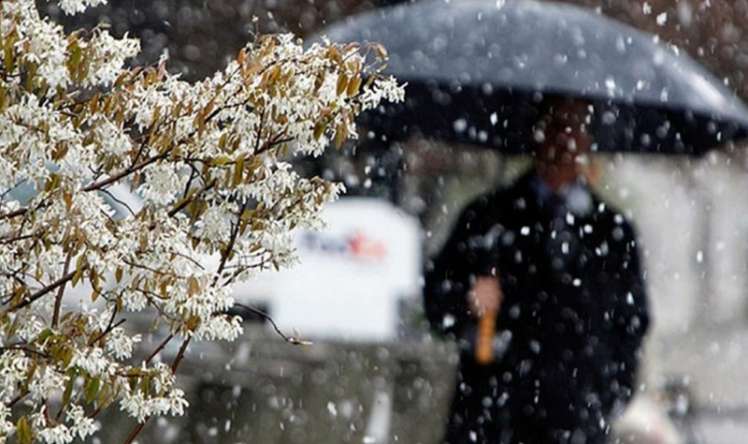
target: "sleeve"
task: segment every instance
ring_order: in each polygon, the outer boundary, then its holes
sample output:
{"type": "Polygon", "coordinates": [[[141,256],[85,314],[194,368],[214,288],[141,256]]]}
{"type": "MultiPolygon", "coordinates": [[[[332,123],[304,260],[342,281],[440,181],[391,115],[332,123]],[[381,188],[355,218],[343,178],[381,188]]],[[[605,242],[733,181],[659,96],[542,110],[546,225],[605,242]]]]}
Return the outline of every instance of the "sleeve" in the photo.
{"type": "Polygon", "coordinates": [[[486,258],[485,252],[491,250],[486,244],[487,240],[484,231],[484,222],[486,198],[482,198],[470,205],[462,212],[447,241],[438,255],[428,262],[424,273],[425,281],[423,297],[426,315],[433,331],[442,335],[450,335],[458,338],[462,336],[465,328],[473,322],[466,296],[476,275],[481,273],[487,262],[494,262],[486,258]]]}
{"type": "Polygon", "coordinates": [[[643,340],[649,328],[650,323],[649,304],[646,287],[645,274],[641,265],[640,251],[635,230],[628,224],[622,226],[624,231],[623,248],[621,259],[620,284],[614,318],[614,327],[618,337],[617,358],[617,393],[619,400],[626,404],[634,394],[643,340]]]}

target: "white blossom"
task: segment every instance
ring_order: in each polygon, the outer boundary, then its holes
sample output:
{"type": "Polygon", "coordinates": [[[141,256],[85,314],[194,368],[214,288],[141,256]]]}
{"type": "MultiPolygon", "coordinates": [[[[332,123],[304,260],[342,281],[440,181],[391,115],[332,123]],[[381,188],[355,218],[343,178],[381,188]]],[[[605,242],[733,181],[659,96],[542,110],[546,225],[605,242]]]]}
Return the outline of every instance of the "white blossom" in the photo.
{"type": "Polygon", "coordinates": [[[91,375],[96,376],[106,373],[112,366],[111,360],[106,359],[103,349],[96,347],[93,348],[76,350],[73,358],[70,364],[70,367],[78,367],[91,375]]]}
{"type": "Polygon", "coordinates": [[[63,424],[61,424],[51,427],[43,428],[38,432],[42,442],[48,444],[67,444],[73,441],[74,435],[70,428],[63,424]]]}
{"type": "Polygon", "coordinates": [[[70,14],[75,14],[83,12],[89,7],[92,7],[107,3],[107,0],[59,0],[59,4],[61,8],[65,13],[70,14]]]}
{"type": "Polygon", "coordinates": [[[195,332],[196,337],[200,339],[213,341],[218,340],[232,341],[239,337],[243,330],[240,322],[240,318],[235,316],[230,318],[226,316],[215,316],[203,322],[195,332]]]}
{"type": "Polygon", "coordinates": [[[133,352],[133,346],[141,341],[141,336],[137,334],[133,336],[130,336],[125,333],[124,329],[119,327],[112,330],[109,336],[106,346],[106,350],[119,360],[123,360],[131,357],[133,352]]]}
{"type": "Polygon", "coordinates": [[[4,403],[0,402],[0,440],[4,439],[3,437],[11,435],[15,430],[15,426],[11,420],[11,409],[4,403]]]}
{"type": "Polygon", "coordinates": [[[99,428],[94,420],[86,415],[84,409],[77,405],[73,405],[68,411],[66,415],[67,421],[71,423],[70,429],[82,440],[85,441],[87,437],[92,436],[99,428]]]}
{"type": "Polygon", "coordinates": [[[65,385],[67,379],[60,372],[55,370],[48,366],[44,368],[44,370],[40,372],[40,377],[32,379],[29,389],[30,396],[36,401],[40,401],[44,399],[48,399],[54,392],[61,392],[65,385]]]}

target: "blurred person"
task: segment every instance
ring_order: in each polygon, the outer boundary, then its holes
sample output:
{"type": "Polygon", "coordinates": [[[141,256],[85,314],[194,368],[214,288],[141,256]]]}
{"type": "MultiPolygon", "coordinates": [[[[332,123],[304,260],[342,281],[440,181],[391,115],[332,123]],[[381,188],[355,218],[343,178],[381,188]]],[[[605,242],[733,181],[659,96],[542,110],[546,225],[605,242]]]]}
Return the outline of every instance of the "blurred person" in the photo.
{"type": "Polygon", "coordinates": [[[647,298],[634,229],[621,212],[601,200],[589,187],[596,174],[590,156],[593,140],[588,130],[595,112],[591,105],[577,100],[559,99],[543,102],[535,138],[534,167],[511,186],[480,196],[464,209],[442,250],[426,270],[425,309],[433,329],[457,338],[461,351],[458,379],[444,442],[451,444],[475,443],[496,444],[591,444],[604,443],[609,435],[611,419],[628,403],[634,391],[639,351],[649,323],[647,298]]]}

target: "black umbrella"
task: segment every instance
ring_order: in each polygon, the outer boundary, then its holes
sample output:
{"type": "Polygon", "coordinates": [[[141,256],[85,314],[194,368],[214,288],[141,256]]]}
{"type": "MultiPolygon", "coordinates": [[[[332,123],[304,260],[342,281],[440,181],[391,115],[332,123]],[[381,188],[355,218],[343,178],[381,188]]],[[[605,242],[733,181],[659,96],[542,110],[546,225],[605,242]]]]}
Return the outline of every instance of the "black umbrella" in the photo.
{"type": "Polygon", "coordinates": [[[405,103],[384,108],[368,115],[365,122],[372,130],[385,132],[391,137],[404,137],[414,132],[444,140],[480,144],[512,153],[527,152],[537,114],[537,104],[549,96],[567,96],[585,99],[596,105],[594,128],[598,150],[700,154],[713,147],[748,136],[748,109],[718,80],[676,47],[661,44],[656,37],[582,8],[548,2],[509,0],[425,0],[377,10],[349,18],[322,31],[333,41],[380,42],[387,48],[390,56],[387,72],[408,83],[405,103]]]}

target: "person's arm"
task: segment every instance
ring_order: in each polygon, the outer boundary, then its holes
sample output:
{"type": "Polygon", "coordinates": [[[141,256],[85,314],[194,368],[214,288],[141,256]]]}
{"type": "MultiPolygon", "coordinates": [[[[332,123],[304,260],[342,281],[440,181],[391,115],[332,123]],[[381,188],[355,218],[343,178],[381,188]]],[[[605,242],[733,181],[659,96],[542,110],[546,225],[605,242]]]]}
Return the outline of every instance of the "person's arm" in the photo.
{"type": "Polygon", "coordinates": [[[621,401],[626,402],[631,398],[636,390],[635,386],[643,340],[649,328],[650,322],[649,305],[644,272],[641,266],[640,250],[634,228],[627,224],[623,224],[624,235],[622,249],[619,292],[613,320],[615,329],[618,335],[617,360],[617,367],[618,396],[621,401]]]}
{"type": "MultiPolygon", "coordinates": [[[[460,337],[466,326],[475,322],[475,312],[476,306],[471,298],[477,294],[472,291],[478,275],[483,275],[482,270],[486,261],[483,247],[487,246],[484,242],[486,197],[482,197],[470,205],[462,212],[447,241],[438,255],[427,264],[425,272],[424,300],[425,312],[433,330],[438,333],[460,337]]],[[[481,299],[486,300],[485,291],[480,291],[481,299]]]]}
{"type": "Polygon", "coordinates": [[[449,238],[437,255],[426,264],[424,293],[423,291],[425,312],[432,330],[443,335],[453,335],[459,338],[469,319],[468,313],[469,309],[465,296],[469,290],[469,273],[464,264],[464,257],[467,253],[467,238],[469,234],[469,225],[474,217],[469,212],[465,211],[460,216],[449,238]]]}

